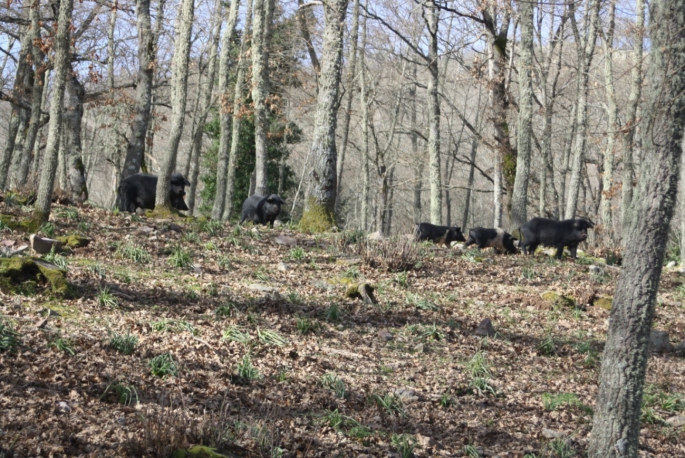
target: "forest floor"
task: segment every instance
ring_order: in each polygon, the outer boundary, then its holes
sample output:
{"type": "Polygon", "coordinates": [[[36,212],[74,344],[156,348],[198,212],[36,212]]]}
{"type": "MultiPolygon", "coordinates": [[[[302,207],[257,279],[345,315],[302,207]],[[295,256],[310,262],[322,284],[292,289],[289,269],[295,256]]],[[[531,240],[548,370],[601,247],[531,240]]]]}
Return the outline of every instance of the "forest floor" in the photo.
{"type": "MultiPolygon", "coordinates": [[[[18,332],[14,349],[0,353],[0,456],[17,456],[166,457],[179,448],[199,444],[217,447],[230,457],[418,457],[439,456],[560,457],[583,456],[589,434],[609,313],[597,299],[612,295],[620,269],[590,257],[558,261],[542,253],[532,258],[413,243],[404,238],[368,244],[358,233],[307,235],[285,228],[239,227],[192,219],[158,220],[91,209],[55,206],[46,235],[83,234],[93,242],[51,261],[65,265],[76,295],[64,300],[45,293],[1,296],[0,322],[18,332]],[[373,286],[376,304],[344,295],[350,286],[362,283],[373,286]],[[487,317],[494,323],[494,336],[476,336],[475,327],[487,317]]],[[[685,359],[672,353],[650,355],[639,456],[685,457],[685,429],[665,422],[685,411],[685,359]]],[[[669,269],[662,277],[654,328],[669,333],[674,346],[685,340],[685,275],[669,269]]],[[[28,235],[4,230],[0,237],[5,245],[25,245],[28,235]]],[[[27,209],[4,209],[18,217],[27,209]]]]}

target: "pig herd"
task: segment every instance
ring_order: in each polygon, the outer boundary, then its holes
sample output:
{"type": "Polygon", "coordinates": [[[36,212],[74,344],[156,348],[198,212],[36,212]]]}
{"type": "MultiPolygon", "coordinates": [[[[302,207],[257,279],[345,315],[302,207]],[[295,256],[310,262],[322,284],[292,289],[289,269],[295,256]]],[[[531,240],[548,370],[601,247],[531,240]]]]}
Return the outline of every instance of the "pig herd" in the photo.
{"type": "MultiPolygon", "coordinates": [[[[533,218],[518,229],[520,236],[519,245],[524,254],[533,254],[539,245],[557,248],[556,258],[560,259],[564,249],[567,246],[573,259],[576,258],[578,244],[588,238],[588,229],[595,227],[591,220],[581,218],[559,221],[543,218],[533,218]]],[[[443,244],[449,247],[452,241],[465,242],[466,247],[476,244],[479,249],[491,247],[500,252],[513,254],[517,254],[516,240],[512,235],[499,228],[486,228],[478,227],[470,229],[467,240],[462,233],[460,227],[439,226],[424,222],[416,225],[414,235],[417,240],[430,240],[437,244],[443,244]]]]}
{"type": "MultiPolygon", "coordinates": [[[[560,259],[566,246],[570,251],[571,255],[575,260],[579,243],[587,239],[589,229],[595,227],[591,220],[581,218],[559,221],[542,218],[534,218],[519,227],[520,240],[518,244],[524,254],[533,254],[539,245],[557,248],[556,257],[560,259]]],[[[491,247],[500,252],[513,254],[517,254],[516,240],[512,235],[499,228],[488,228],[478,227],[470,229],[467,240],[458,226],[441,226],[423,222],[415,226],[414,237],[418,240],[430,240],[437,244],[442,244],[449,247],[452,242],[465,242],[466,247],[476,244],[479,249],[491,247]]],[[[116,206],[121,211],[134,212],[138,209],[154,209],[158,176],[138,173],[123,180],[117,190],[116,206]]],[[[267,196],[253,195],[245,200],[242,206],[240,224],[247,220],[256,224],[273,225],[280,213],[281,207],[285,202],[276,193],[267,196]]],[[[181,173],[173,173],[170,178],[170,200],[173,207],[187,212],[188,208],[184,200],[185,186],[191,186],[181,173]]]]}

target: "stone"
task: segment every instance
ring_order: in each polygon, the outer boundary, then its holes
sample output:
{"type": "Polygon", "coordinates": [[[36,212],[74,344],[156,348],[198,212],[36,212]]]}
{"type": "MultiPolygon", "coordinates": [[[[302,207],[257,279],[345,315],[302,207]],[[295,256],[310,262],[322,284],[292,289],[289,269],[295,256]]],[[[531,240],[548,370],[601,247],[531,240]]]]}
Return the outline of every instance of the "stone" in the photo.
{"type": "Polygon", "coordinates": [[[685,414],[681,414],[674,417],[668,419],[664,421],[671,426],[678,428],[679,427],[685,426],[685,414]]]}
{"type": "Polygon", "coordinates": [[[588,271],[592,274],[597,274],[601,272],[602,270],[599,266],[595,265],[591,265],[588,267],[588,271]]]}
{"type": "Polygon", "coordinates": [[[183,227],[180,225],[174,222],[171,222],[168,227],[169,227],[169,230],[179,233],[182,233],[183,231],[183,227]]]}
{"type": "Polygon", "coordinates": [[[142,226],[138,228],[137,231],[138,232],[145,235],[153,232],[156,230],[152,227],[148,226],[142,226]]]}
{"type": "Polygon", "coordinates": [[[255,291],[267,293],[272,293],[277,292],[277,289],[273,287],[261,284],[255,283],[256,284],[251,284],[246,287],[249,289],[255,291]]]}
{"type": "Polygon", "coordinates": [[[560,438],[564,436],[565,435],[561,432],[546,428],[542,428],[542,434],[545,438],[550,439],[556,439],[560,438]]]}
{"type": "Polygon", "coordinates": [[[394,393],[401,401],[406,402],[411,402],[418,401],[419,398],[416,392],[410,389],[404,388],[399,388],[394,391],[394,393]]]}
{"type": "Polygon", "coordinates": [[[283,272],[287,271],[289,269],[287,264],[282,262],[279,262],[277,266],[277,270],[283,272]]]}
{"type": "Polygon", "coordinates": [[[668,333],[664,331],[652,330],[650,333],[650,350],[657,353],[671,352],[674,351],[674,348],[670,342],[668,333]]]}
{"type": "Polygon", "coordinates": [[[378,337],[382,340],[387,342],[388,341],[392,340],[394,338],[392,334],[389,331],[385,330],[380,330],[378,333],[378,337]]]}
{"type": "Polygon", "coordinates": [[[599,307],[608,311],[611,310],[613,301],[612,297],[608,296],[599,296],[594,300],[592,305],[599,307]]]}
{"type": "Polygon", "coordinates": [[[41,237],[35,234],[31,234],[29,237],[30,246],[33,251],[38,254],[46,254],[50,253],[54,249],[56,253],[61,250],[63,244],[60,241],[53,239],[41,237]]]}
{"type": "Polygon", "coordinates": [[[370,240],[380,240],[384,239],[384,238],[383,234],[379,231],[377,231],[367,235],[367,239],[370,240]]]}
{"type": "Polygon", "coordinates": [[[426,348],[424,344],[422,343],[420,343],[413,347],[413,351],[416,353],[422,353],[426,352],[426,348]]]}
{"type": "Polygon", "coordinates": [[[278,235],[274,240],[275,243],[280,245],[291,246],[296,246],[297,244],[297,239],[288,236],[282,235],[278,235]]]}
{"type": "Polygon", "coordinates": [[[493,324],[489,318],[485,318],[480,322],[475,331],[475,335],[485,337],[485,336],[489,337],[493,337],[496,333],[493,324]]]}
{"type": "Polygon", "coordinates": [[[671,261],[667,263],[666,267],[668,268],[672,268],[676,267],[677,263],[675,261],[671,261]]]}
{"type": "Polygon", "coordinates": [[[10,258],[0,258],[0,289],[7,294],[17,294],[17,291],[26,291],[30,290],[35,291],[39,285],[48,285],[50,293],[65,297],[71,297],[73,293],[71,286],[67,283],[66,276],[67,272],[50,263],[38,258],[22,257],[14,257],[10,258]]]}
{"type": "Polygon", "coordinates": [[[201,265],[199,264],[193,264],[192,266],[194,274],[202,274],[203,271],[201,265]]]}
{"type": "Polygon", "coordinates": [[[77,235],[71,234],[73,235],[67,235],[60,237],[56,237],[56,240],[60,242],[64,246],[73,249],[88,246],[91,241],[91,239],[77,235]]]}

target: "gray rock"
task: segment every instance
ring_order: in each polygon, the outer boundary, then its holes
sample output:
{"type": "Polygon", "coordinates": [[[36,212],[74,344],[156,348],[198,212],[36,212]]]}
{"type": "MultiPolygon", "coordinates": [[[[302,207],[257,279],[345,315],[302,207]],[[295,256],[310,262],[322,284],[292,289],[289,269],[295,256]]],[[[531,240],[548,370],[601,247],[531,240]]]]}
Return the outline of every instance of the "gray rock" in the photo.
{"type": "Polygon", "coordinates": [[[287,264],[282,262],[279,262],[277,266],[277,270],[280,271],[284,272],[288,270],[289,269],[287,264]]]}
{"type": "Polygon", "coordinates": [[[420,343],[413,347],[414,352],[418,353],[422,353],[426,352],[426,348],[424,344],[422,343],[420,343]]]}
{"type": "Polygon", "coordinates": [[[314,280],[310,283],[315,287],[322,290],[330,291],[335,290],[336,286],[327,281],[323,280],[314,280]]]}
{"type": "Polygon", "coordinates": [[[675,261],[672,261],[668,262],[666,266],[667,268],[671,268],[676,267],[677,263],[675,261]]]}
{"type": "Polygon", "coordinates": [[[384,238],[383,234],[379,231],[377,231],[367,235],[367,239],[370,240],[380,240],[384,239],[384,238]]]}
{"type": "Polygon", "coordinates": [[[273,293],[278,292],[276,288],[261,284],[254,283],[256,284],[251,284],[246,287],[249,289],[255,291],[267,293],[273,293]]]}
{"type": "Polygon", "coordinates": [[[389,331],[385,330],[380,330],[378,333],[378,337],[382,340],[387,342],[393,339],[393,336],[389,331]]]}
{"type": "Polygon", "coordinates": [[[394,391],[394,394],[398,397],[404,402],[413,402],[418,400],[419,398],[416,392],[410,389],[404,388],[399,388],[394,391]]]}
{"type": "Polygon", "coordinates": [[[664,421],[671,426],[676,427],[680,427],[685,426],[685,414],[681,414],[674,417],[668,419],[664,421]]]}
{"type": "Polygon", "coordinates": [[[61,251],[62,243],[57,240],[41,237],[35,234],[31,234],[29,238],[31,249],[36,253],[41,254],[45,254],[50,253],[54,246],[55,252],[61,251]]]}
{"type": "Polygon", "coordinates": [[[138,232],[142,234],[150,234],[156,230],[152,227],[148,226],[142,226],[138,228],[137,231],[138,232]]]}
{"type": "Polygon", "coordinates": [[[176,223],[173,222],[169,224],[169,228],[170,230],[178,233],[182,233],[183,231],[183,227],[180,225],[176,223]]]}
{"type": "Polygon", "coordinates": [[[193,269],[193,272],[196,274],[200,274],[203,272],[202,268],[200,264],[194,264],[192,265],[193,269]]]}
{"type": "Polygon", "coordinates": [[[597,274],[601,272],[603,270],[598,266],[594,265],[590,265],[588,268],[588,271],[592,274],[597,274]]]}
{"type": "Polygon", "coordinates": [[[296,246],[297,244],[297,239],[288,236],[282,235],[278,235],[274,240],[276,244],[288,246],[296,246]]]}
{"type": "Polygon", "coordinates": [[[550,439],[557,439],[562,437],[565,435],[561,432],[545,428],[542,429],[542,434],[545,438],[550,439]]]}
{"type": "Polygon", "coordinates": [[[489,318],[484,318],[479,324],[475,331],[475,335],[482,336],[493,337],[495,334],[494,326],[489,318]]]}
{"type": "Polygon", "coordinates": [[[652,330],[650,334],[650,350],[657,353],[671,352],[675,349],[670,342],[668,333],[664,331],[652,330]]]}

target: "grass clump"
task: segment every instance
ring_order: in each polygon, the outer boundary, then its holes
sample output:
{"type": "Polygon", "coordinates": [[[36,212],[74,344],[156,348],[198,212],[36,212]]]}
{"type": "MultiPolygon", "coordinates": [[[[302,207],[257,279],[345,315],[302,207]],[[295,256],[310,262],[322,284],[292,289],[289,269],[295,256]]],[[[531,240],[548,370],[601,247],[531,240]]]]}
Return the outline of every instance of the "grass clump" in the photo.
{"type": "Polygon", "coordinates": [[[119,243],[116,249],[116,253],[123,258],[130,260],[136,263],[142,264],[150,262],[151,256],[144,247],[131,242],[119,243]]]}
{"type": "Polygon", "coordinates": [[[109,286],[105,286],[100,288],[97,295],[97,303],[102,307],[112,309],[118,307],[118,301],[116,297],[110,291],[109,286]]]}
{"type": "Polygon", "coordinates": [[[71,339],[65,338],[59,336],[49,345],[57,350],[67,354],[70,356],[75,356],[75,351],[71,339]]]}
{"type": "Polygon", "coordinates": [[[189,267],[192,261],[190,254],[180,245],[176,245],[172,250],[172,252],[168,259],[169,264],[173,267],[180,268],[185,268],[189,267]]]}
{"type": "Polygon", "coordinates": [[[177,364],[170,353],[164,353],[153,358],[148,361],[148,365],[153,376],[162,377],[169,375],[177,376],[178,370],[177,364]]]}
{"type": "Polygon", "coordinates": [[[276,332],[269,330],[262,330],[258,328],[257,331],[257,335],[259,342],[265,345],[272,345],[280,347],[284,347],[288,344],[288,340],[276,332]]]}
{"type": "Polygon", "coordinates": [[[256,367],[252,363],[250,355],[245,355],[240,362],[236,365],[237,372],[237,376],[240,382],[244,384],[249,384],[254,381],[261,379],[261,375],[256,367]]]}
{"type": "Polygon", "coordinates": [[[332,390],[339,399],[344,399],[346,394],[346,390],[344,382],[336,375],[331,373],[327,373],[322,376],[320,380],[321,384],[324,388],[332,390]]]}
{"type": "Polygon", "coordinates": [[[410,458],[414,456],[413,453],[414,449],[418,446],[416,441],[411,435],[403,434],[393,434],[391,437],[391,443],[396,449],[398,453],[401,458],[410,458]]]}
{"type": "Polygon", "coordinates": [[[5,319],[0,319],[0,352],[8,352],[12,351],[19,345],[20,341],[20,335],[13,328],[10,323],[4,320],[5,319]]]}
{"type": "Polygon", "coordinates": [[[125,355],[131,355],[134,351],[136,347],[138,342],[138,338],[134,335],[128,333],[124,335],[116,333],[110,337],[109,344],[113,349],[125,355]]]}
{"type": "Polygon", "coordinates": [[[119,404],[130,406],[135,403],[136,404],[140,403],[138,393],[135,387],[131,385],[127,385],[120,383],[114,383],[107,386],[100,399],[101,400],[111,393],[119,404]]]}
{"type": "Polygon", "coordinates": [[[68,263],[67,259],[63,256],[55,252],[55,247],[53,246],[50,252],[44,255],[43,259],[48,262],[63,270],[68,270],[68,263]]]}
{"type": "Polygon", "coordinates": [[[545,410],[552,411],[556,410],[560,407],[565,405],[576,408],[586,413],[591,415],[593,412],[592,408],[582,403],[575,393],[559,393],[557,394],[543,393],[542,400],[545,410]]]}
{"type": "Polygon", "coordinates": [[[375,394],[371,396],[371,401],[379,407],[386,411],[388,414],[403,417],[405,413],[404,408],[402,402],[400,398],[394,394],[390,393],[387,393],[384,395],[375,394]]]}
{"type": "Polygon", "coordinates": [[[225,340],[235,341],[243,344],[247,344],[251,341],[252,337],[245,331],[243,327],[236,325],[231,325],[223,331],[223,336],[221,337],[225,340]]]}

